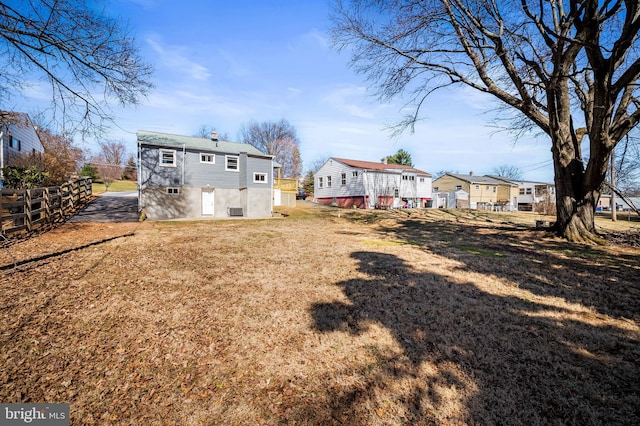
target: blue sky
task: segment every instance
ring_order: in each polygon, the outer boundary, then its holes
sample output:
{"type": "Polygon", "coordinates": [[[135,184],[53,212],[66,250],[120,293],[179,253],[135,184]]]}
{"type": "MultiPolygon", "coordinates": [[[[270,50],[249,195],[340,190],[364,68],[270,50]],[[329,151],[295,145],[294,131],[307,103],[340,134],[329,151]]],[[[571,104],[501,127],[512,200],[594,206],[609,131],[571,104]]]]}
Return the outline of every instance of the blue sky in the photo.
{"type": "Polygon", "coordinates": [[[518,166],[529,180],[552,181],[553,175],[549,142],[545,139],[522,139],[516,142],[505,133],[496,134],[488,124],[491,99],[463,88],[438,93],[427,102],[415,133],[392,139],[384,127],[402,120],[403,99],[381,104],[367,88],[365,78],[348,67],[349,57],[347,52],[338,53],[331,47],[329,37],[329,6],[326,0],[223,1],[114,0],[107,4],[107,12],[127,20],[147,61],[155,67],[154,90],[142,105],[117,112],[118,120],[109,138],[124,141],[130,152],[135,152],[135,131],[146,130],[192,135],[203,125],[211,126],[235,139],[241,124],[251,121],[275,121],[285,118],[297,129],[302,157],[305,167],[315,160],[330,156],[370,161],[377,161],[401,148],[409,152],[418,168],[434,174],[441,170],[480,174],[490,173],[494,167],[505,164],[518,166]]]}

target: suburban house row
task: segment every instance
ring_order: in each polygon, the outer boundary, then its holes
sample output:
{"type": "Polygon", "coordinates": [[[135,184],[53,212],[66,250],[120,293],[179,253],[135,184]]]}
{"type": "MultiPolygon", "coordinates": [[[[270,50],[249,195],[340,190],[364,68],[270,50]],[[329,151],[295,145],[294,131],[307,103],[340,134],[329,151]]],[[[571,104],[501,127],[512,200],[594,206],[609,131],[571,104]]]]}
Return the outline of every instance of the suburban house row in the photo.
{"type": "Polygon", "coordinates": [[[414,167],[386,163],[385,159],[380,162],[371,162],[338,158],[330,158],[314,175],[315,199],[320,203],[344,207],[371,208],[464,208],[508,211],[519,210],[532,210],[538,203],[547,202],[555,203],[555,189],[553,185],[545,183],[513,180],[497,176],[475,176],[472,171],[467,175],[447,173],[432,181],[432,175],[414,167]]]}
{"type": "MultiPolygon", "coordinates": [[[[272,156],[263,153],[251,145],[219,140],[215,131],[209,139],[146,131],[137,131],[138,153],[139,205],[149,218],[185,218],[241,216],[254,218],[271,216],[275,205],[295,205],[296,180],[289,179],[287,188],[278,177],[279,166],[272,156]]],[[[555,198],[554,185],[545,183],[510,180],[502,177],[453,174],[447,173],[434,181],[430,173],[409,166],[357,160],[333,157],[327,160],[314,175],[314,198],[317,203],[349,208],[461,208],[503,210],[532,210],[535,205],[544,201],[553,203],[555,198]]]]}
{"type": "MultiPolygon", "coordinates": [[[[270,217],[277,205],[295,205],[295,196],[298,185],[297,179],[279,179],[279,167],[272,156],[263,153],[251,145],[219,140],[215,132],[207,139],[141,130],[137,132],[139,209],[144,211],[149,218],[184,218],[240,216],[247,217],[270,217]]],[[[344,207],[371,208],[462,208],[504,210],[532,210],[537,203],[555,202],[554,185],[546,183],[510,180],[502,177],[453,174],[448,173],[434,180],[431,174],[415,167],[333,157],[327,160],[314,175],[315,200],[319,203],[344,207]]],[[[2,116],[0,131],[0,168],[9,165],[12,157],[25,154],[44,153],[44,148],[27,114],[12,112],[0,112],[2,116]]],[[[607,209],[607,198],[603,197],[598,208],[607,209]]]]}

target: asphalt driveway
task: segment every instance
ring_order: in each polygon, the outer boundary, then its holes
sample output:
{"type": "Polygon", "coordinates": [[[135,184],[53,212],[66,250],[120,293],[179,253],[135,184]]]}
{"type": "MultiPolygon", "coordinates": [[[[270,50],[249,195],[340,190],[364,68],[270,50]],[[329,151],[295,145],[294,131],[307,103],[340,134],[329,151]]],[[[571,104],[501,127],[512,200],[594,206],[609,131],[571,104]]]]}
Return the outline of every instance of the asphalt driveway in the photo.
{"type": "Polygon", "coordinates": [[[77,223],[116,222],[137,222],[139,218],[139,214],[137,210],[138,204],[137,191],[122,191],[118,192],[107,192],[103,193],[85,207],[70,218],[66,222],[77,223]]]}

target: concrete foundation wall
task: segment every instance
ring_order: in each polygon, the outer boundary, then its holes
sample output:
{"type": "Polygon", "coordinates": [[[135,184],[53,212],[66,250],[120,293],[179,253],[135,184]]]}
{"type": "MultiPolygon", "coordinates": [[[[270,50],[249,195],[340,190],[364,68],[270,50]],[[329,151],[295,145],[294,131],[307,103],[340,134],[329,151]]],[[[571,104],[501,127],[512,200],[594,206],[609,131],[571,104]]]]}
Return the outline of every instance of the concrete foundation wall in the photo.
{"type": "Polygon", "coordinates": [[[272,216],[272,197],[270,188],[266,189],[255,188],[235,189],[188,187],[179,187],[179,194],[167,194],[167,187],[159,186],[152,186],[141,189],[140,206],[145,212],[148,218],[155,219],[225,217],[229,217],[228,208],[243,208],[243,217],[251,217],[256,218],[272,216]],[[202,192],[214,192],[214,215],[202,215],[202,192]]]}

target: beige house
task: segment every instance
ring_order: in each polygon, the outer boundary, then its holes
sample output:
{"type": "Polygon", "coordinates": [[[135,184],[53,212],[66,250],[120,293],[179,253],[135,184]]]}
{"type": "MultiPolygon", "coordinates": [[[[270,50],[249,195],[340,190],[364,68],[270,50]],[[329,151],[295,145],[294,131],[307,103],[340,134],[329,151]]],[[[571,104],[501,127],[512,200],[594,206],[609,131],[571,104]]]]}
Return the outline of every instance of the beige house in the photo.
{"type": "Polygon", "coordinates": [[[476,176],[472,174],[465,175],[448,173],[433,181],[433,193],[463,190],[470,195],[468,197],[469,208],[474,209],[501,210],[511,211],[517,209],[518,185],[487,176],[476,176]]]}

